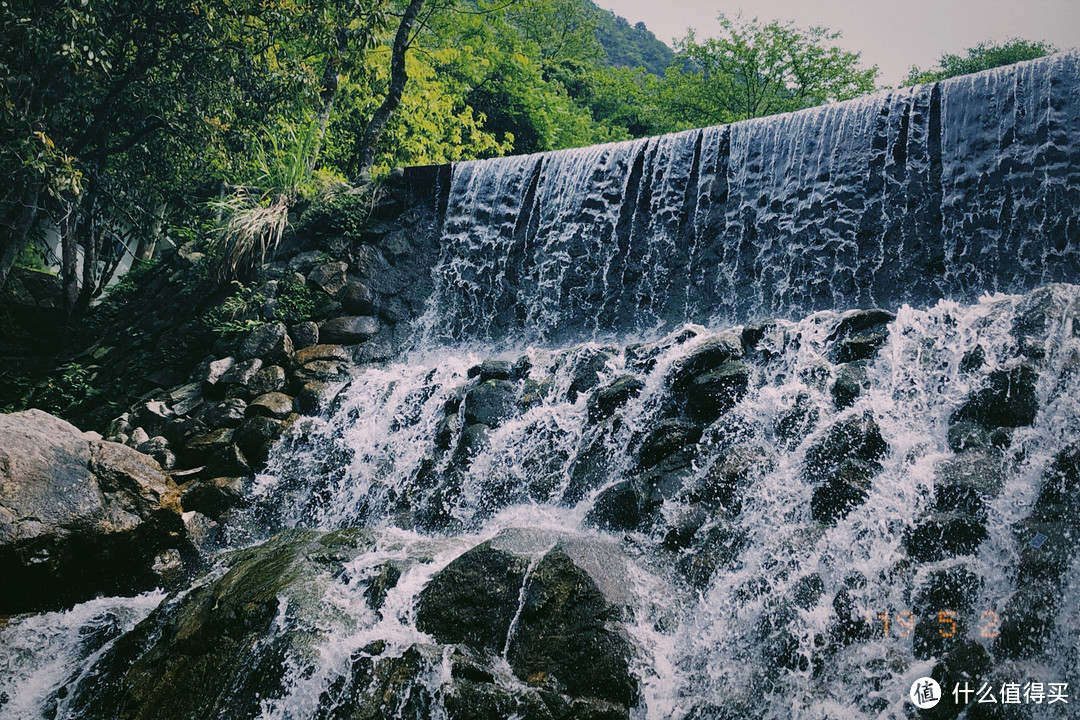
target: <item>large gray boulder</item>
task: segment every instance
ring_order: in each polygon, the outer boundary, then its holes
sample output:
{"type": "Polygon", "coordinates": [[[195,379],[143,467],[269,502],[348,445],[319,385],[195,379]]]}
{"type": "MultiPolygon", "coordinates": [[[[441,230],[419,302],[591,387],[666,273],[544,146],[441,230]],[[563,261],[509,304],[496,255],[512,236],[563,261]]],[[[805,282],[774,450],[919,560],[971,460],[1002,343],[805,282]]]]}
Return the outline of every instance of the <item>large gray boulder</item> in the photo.
{"type": "Polygon", "coordinates": [[[534,530],[507,530],[489,541],[466,552],[433,577],[417,599],[417,627],[443,643],[460,643],[484,655],[505,655],[514,674],[526,683],[561,694],[569,702],[582,700],[614,709],[610,717],[626,717],[637,701],[638,685],[629,668],[631,647],[622,623],[629,600],[626,562],[615,544],[534,530]]]}
{"type": "Polygon", "coordinates": [[[103,593],[134,593],[160,583],[154,567],[157,556],[184,546],[178,488],[154,459],[117,443],[87,439],[76,427],[39,409],[0,416],[0,615],[65,606],[103,593]]]}

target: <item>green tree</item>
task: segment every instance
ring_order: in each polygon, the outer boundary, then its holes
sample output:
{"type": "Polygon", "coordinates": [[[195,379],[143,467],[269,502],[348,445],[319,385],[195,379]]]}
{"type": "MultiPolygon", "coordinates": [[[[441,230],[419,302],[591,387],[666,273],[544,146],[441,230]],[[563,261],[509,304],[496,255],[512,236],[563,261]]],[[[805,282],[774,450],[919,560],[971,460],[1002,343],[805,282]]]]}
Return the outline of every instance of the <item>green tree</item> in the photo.
{"type": "Polygon", "coordinates": [[[903,85],[912,85],[939,81],[948,78],[973,73],[992,68],[1038,58],[1054,53],[1058,50],[1052,45],[1043,41],[1031,41],[1014,38],[1002,44],[995,44],[984,42],[959,54],[943,54],[935,68],[924,70],[916,66],[912,67],[903,85]]]}
{"type": "Polygon", "coordinates": [[[719,37],[700,40],[692,30],[679,43],[679,54],[668,69],[663,89],[663,102],[675,123],[682,127],[693,127],[730,122],[801,109],[833,101],[845,100],[874,90],[877,67],[862,68],[859,54],[843,50],[833,44],[841,35],[821,26],[802,30],[790,23],[773,22],[763,23],[756,19],[730,18],[722,14],[718,17],[723,30],[719,37]]]}

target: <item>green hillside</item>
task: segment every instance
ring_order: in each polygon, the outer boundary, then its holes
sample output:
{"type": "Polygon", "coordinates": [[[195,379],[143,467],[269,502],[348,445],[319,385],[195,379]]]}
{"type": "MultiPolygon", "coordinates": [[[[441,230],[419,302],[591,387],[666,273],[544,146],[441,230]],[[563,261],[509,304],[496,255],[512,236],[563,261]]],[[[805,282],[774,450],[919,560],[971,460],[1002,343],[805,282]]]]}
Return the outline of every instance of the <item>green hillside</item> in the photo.
{"type": "Polygon", "coordinates": [[[598,23],[596,36],[606,52],[608,62],[615,67],[643,67],[661,77],[674,55],[674,51],[647,29],[644,23],[631,24],[624,18],[604,9],[597,7],[597,15],[598,23]]]}

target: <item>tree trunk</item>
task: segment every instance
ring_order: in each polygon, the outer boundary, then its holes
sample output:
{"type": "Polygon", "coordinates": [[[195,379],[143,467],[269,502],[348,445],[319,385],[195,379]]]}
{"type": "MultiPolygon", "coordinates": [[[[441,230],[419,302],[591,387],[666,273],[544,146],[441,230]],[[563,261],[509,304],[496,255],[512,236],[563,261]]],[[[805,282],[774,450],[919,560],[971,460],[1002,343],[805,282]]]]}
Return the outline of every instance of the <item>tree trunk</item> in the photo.
{"type": "Polygon", "coordinates": [[[141,235],[134,256],[134,263],[149,263],[153,258],[157,242],[160,236],[164,217],[167,207],[167,203],[164,200],[156,205],[153,225],[150,233],[141,235]]]}
{"type": "Polygon", "coordinates": [[[39,184],[27,187],[23,206],[18,216],[13,232],[5,238],[0,239],[0,290],[2,290],[13,266],[17,255],[26,245],[27,238],[39,212],[38,201],[40,190],[39,184]]]}
{"type": "Polygon", "coordinates": [[[308,172],[314,171],[332,112],[339,84],[340,68],[348,50],[347,41],[347,33],[345,28],[337,28],[335,32],[335,47],[327,61],[321,84],[322,88],[320,95],[322,103],[317,121],[317,133],[308,163],[308,172]]]}
{"type": "Polygon", "coordinates": [[[369,174],[374,162],[377,146],[382,133],[391,116],[396,110],[399,104],[408,78],[405,63],[406,53],[409,47],[410,35],[414,24],[424,4],[424,0],[411,0],[398,27],[392,50],[390,85],[386,96],[367,126],[359,152],[358,175],[369,174]]]}
{"type": "Polygon", "coordinates": [[[95,295],[99,280],[98,264],[100,259],[106,231],[104,227],[96,228],[91,217],[82,232],[83,262],[81,287],[71,317],[82,318],[88,310],[95,295]]]}
{"type": "Polygon", "coordinates": [[[74,197],[68,205],[67,212],[61,223],[60,229],[61,237],[61,270],[63,309],[68,317],[72,315],[76,306],[79,288],[77,272],[78,250],[78,242],[77,238],[79,215],[80,208],[85,194],[81,193],[74,197]]]}

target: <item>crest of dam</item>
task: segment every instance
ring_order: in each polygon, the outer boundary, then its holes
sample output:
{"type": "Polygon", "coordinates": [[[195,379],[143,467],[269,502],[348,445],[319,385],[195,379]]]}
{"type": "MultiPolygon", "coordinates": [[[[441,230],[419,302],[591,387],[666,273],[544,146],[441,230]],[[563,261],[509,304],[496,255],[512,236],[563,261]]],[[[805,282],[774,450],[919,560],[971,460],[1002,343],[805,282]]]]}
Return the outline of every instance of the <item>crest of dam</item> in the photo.
{"type": "Polygon", "coordinates": [[[514,334],[528,340],[555,341],[661,330],[689,322],[740,322],[766,317],[796,317],[821,309],[929,304],[943,298],[970,301],[985,292],[1020,292],[1050,282],[1075,280],[1080,270],[1080,54],[1073,52],[926,85],[895,89],[798,112],[638,140],[547,153],[459,163],[452,166],[433,293],[425,326],[429,340],[488,339],[514,334]]]}

